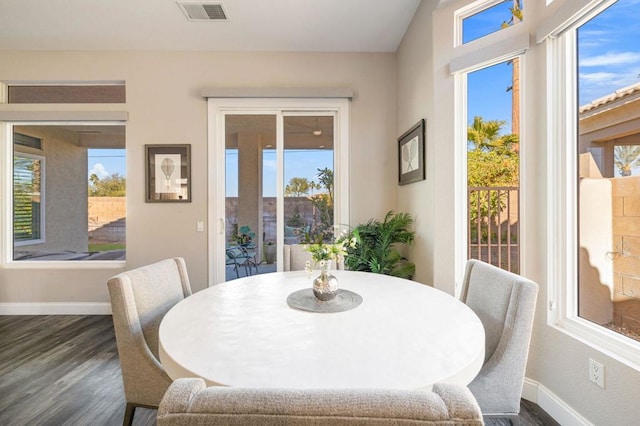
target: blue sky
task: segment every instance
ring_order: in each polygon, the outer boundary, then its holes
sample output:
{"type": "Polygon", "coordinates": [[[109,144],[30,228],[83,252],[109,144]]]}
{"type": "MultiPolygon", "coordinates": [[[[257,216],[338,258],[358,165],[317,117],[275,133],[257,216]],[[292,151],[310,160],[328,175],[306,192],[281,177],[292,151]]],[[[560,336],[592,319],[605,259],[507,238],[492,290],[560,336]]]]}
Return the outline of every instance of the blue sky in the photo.
{"type": "MultiPolygon", "coordinates": [[[[464,19],[463,30],[463,44],[497,31],[501,29],[503,22],[508,22],[511,18],[511,13],[510,9],[513,3],[509,0],[498,4],[481,12],[464,19]]],[[[522,7],[524,11],[524,5],[522,7]]]]}
{"type": "Polygon", "coordinates": [[[468,87],[467,112],[467,120],[468,124],[472,123],[475,116],[482,116],[485,122],[492,120],[498,120],[506,122],[502,129],[503,134],[511,133],[512,109],[512,92],[507,90],[512,84],[512,64],[505,62],[467,74],[467,83],[468,87]]]}
{"type": "Polygon", "coordinates": [[[126,176],[125,149],[88,149],[88,172],[89,176],[94,173],[100,178],[102,178],[117,173],[122,176],[126,176]]]}
{"type": "Polygon", "coordinates": [[[615,90],[640,82],[640,0],[620,0],[590,21],[586,23],[578,30],[579,68],[579,104],[583,105],[614,92],[615,90]]]}

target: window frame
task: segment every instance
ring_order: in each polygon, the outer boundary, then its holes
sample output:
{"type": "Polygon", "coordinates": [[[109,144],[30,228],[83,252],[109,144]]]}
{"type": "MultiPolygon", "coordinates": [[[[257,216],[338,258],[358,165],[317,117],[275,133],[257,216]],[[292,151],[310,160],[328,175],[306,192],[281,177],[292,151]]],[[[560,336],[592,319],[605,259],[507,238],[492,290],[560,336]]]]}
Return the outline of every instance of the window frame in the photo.
{"type": "MultiPolygon", "coordinates": [[[[42,244],[46,242],[46,160],[44,156],[21,152],[17,152],[14,150],[12,158],[18,157],[41,161],[40,174],[40,201],[39,208],[40,212],[39,233],[39,238],[26,240],[15,241],[14,219],[11,219],[11,235],[14,247],[27,245],[42,244]]],[[[14,175],[15,171],[15,159],[12,163],[12,190],[11,194],[12,218],[13,216],[13,211],[15,192],[15,179],[14,175]]]]}
{"type": "Polygon", "coordinates": [[[468,208],[469,204],[468,187],[468,123],[469,117],[467,100],[469,87],[467,75],[518,59],[520,64],[519,71],[519,98],[518,107],[520,114],[520,123],[518,131],[519,160],[518,175],[519,182],[518,187],[519,194],[518,199],[518,219],[517,223],[519,247],[518,260],[520,270],[522,274],[525,254],[525,249],[523,236],[524,232],[524,227],[527,222],[527,210],[523,208],[524,185],[526,181],[524,174],[524,165],[523,156],[526,151],[525,136],[523,131],[524,115],[523,93],[525,77],[525,52],[520,52],[498,57],[492,60],[467,69],[461,72],[461,85],[460,90],[464,90],[464,114],[460,111],[461,117],[460,121],[465,127],[459,131],[463,137],[462,151],[461,156],[464,162],[462,167],[464,176],[461,180],[460,201],[460,208],[455,209],[464,213],[463,217],[464,241],[463,247],[465,251],[463,258],[468,259],[469,240],[468,239],[469,229],[468,208]]]}
{"type": "MultiPolygon", "coordinates": [[[[449,72],[454,76],[454,96],[455,100],[454,119],[454,194],[454,264],[456,275],[454,293],[459,296],[463,279],[464,267],[467,257],[467,112],[467,74],[503,62],[516,58],[520,58],[520,142],[519,146],[520,156],[520,222],[519,226],[520,238],[520,274],[526,274],[528,266],[527,258],[529,235],[529,215],[527,214],[528,178],[526,159],[529,155],[526,139],[527,117],[525,101],[527,94],[527,55],[530,45],[530,35],[525,25],[517,25],[492,33],[464,45],[455,45],[449,64],[449,72]]],[[[471,3],[454,11],[454,17],[456,28],[461,36],[461,18],[496,4],[494,0],[484,0],[471,3]]]]}
{"type": "Polygon", "coordinates": [[[14,149],[13,132],[15,126],[34,125],[74,125],[127,126],[127,113],[109,112],[88,113],[89,120],[84,113],[68,113],[50,112],[51,118],[46,118],[41,120],[28,118],[33,114],[23,112],[25,119],[0,120],[0,167],[1,171],[0,186],[0,227],[2,228],[0,244],[0,267],[7,269],[120,269],[126,265],[127,260],[45,260],[32,260],[26,261],[14,260],[13,223],[13,157],[14,149]]]}
{"type": "Polygon", "coordinates": [[[546,39],[547,67],[547,186],[547,280],[548,284],[547,301],[547,324],[633,368],[640,370],[640,342],[636,341],[578,316],[578,206],[578,122],[577,81],[578,77],[577,56],[577,29],[612,4],[612,0],[593,0],[591,9],[562,27],[561,31],[546,39]]]}

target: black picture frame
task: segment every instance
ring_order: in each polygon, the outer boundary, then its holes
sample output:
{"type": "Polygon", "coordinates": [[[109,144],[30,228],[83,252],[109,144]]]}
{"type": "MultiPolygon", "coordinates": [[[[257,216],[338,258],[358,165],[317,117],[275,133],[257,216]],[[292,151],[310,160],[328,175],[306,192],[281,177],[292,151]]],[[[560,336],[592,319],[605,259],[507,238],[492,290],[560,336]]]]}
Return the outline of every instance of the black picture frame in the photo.
{"type": "Polygon", "coordinates": [[[398,185],[404,185],[426,179],[425,158],[425,120],[422,119],[401,136],[398,139],[398,185]]]}
{"type": "Polygon", "coordinates": [[[191,202],[191,161],[190,156],[191,144],[158,144],[156,145],[145,145],[145,172],[146,182],[145,201],[151,203],[176,203],[191,202]]]}

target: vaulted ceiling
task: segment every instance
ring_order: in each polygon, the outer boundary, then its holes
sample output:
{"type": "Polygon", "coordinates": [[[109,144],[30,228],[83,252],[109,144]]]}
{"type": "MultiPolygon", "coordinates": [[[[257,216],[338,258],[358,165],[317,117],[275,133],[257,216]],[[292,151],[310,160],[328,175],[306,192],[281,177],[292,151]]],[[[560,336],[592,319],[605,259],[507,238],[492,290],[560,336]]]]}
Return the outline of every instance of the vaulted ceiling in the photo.
{"type": "Polygon", "coordinates": [[[193,1],[179,2],[175,0],[1,0],[0,5],[0,50],[185,50],[230,51],[337,52],[395,52],[421,0],[247,0],[193,1]],[[189,20],[179,3],[187,3],[186,9],[198,10],[200,4],[222,3],[217,8],[223,11],[227,19],[189,20]]]}

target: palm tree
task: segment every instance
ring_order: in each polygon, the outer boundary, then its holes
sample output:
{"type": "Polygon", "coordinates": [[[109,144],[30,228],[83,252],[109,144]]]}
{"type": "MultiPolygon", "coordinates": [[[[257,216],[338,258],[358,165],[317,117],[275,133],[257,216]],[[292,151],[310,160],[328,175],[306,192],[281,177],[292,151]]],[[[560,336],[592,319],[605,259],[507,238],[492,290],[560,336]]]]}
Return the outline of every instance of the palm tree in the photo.
{"type": "Polygon", "coordinates": [[[640,145],[620,145],[614,147],[614,163],[621,176],[632,176],[632,169],[640,165],[640,145]]]}
{"type": "Polygon", "coordinates": [[[502,120],[490,120],[485,122],[482,117],[476,116],[472,125],[467,128],[467,136],[470,151],[493,151],[503,155],[511,156],[515,153],[514,148],[518,141],[518,136],[514,134],[501,135],[500,132],[506,121],[502,120]]]}

